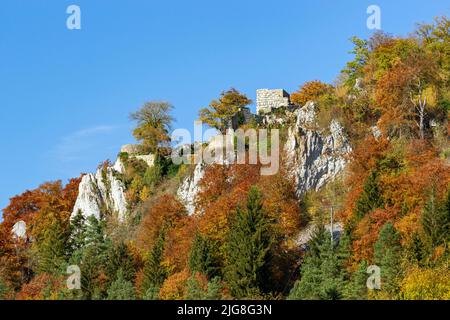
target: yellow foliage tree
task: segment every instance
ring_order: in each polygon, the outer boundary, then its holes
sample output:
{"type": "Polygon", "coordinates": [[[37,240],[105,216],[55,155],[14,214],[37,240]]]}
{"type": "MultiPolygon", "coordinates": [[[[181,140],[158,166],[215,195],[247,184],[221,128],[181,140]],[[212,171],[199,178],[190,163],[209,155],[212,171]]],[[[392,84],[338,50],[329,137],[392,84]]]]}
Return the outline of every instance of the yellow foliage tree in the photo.
{"type": "Polygon", "coordinates": [[[401,287],[401,295],[402,299],[411,300],[450,300],[450,279],[448,266],[444,266],[432,269],[422,269],[414,268],[409,272],[402,282],[401,287]]]}

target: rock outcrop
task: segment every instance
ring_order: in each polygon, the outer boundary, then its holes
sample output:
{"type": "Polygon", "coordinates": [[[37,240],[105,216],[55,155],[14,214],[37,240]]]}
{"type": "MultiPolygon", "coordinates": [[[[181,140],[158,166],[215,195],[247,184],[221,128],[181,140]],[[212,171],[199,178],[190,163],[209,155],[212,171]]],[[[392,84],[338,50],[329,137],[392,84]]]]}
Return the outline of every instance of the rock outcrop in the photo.
{"type": "MultiPolygon", "coordinates": [[[[344,169],[347,163],[347,156],[352,149],[343,128],[338,121],[332,120],[327,130],[319,129],[317,123],[316,107],[313,102],[309,102],[303,107],[294,111],[286,110],[284,114],[280,112],[284,117],[277,120],[274,114],[265,114],[261,120],[263,124],[274,124],[287,125],[288,121],[293,124],[289,127],[287,140],[284,147],[285,159],[296,184],[297,194],[300,197],[309,190],[313,189],[318,190],[344,169]]],[[[195,198],[199,192],[199,183],[204,174],[205,165],[201,164],[197,164],[193,173],[183,181],[178,191],[178,197],[185,205],[190,214],[195,213],[195,198]]],[[[216,139],[211,139],[210,146],[216,143],[216,139]]],[[[225,165],[230,162],[224,161],[225,165]]]]}
{"type": "Polygon", "coordinates": [[[181,184],[177,192],[177,195],[180,201],[185,205],[187,211],[191,216],[195,211],[195,201],[196,197],[200,190],[199,185],[200,180],[203,178],[205,170],[205,165],[201,163],[197,163],[193,172],[193,173],[184,180],[181,184]]]}
{"type": "Polygon", "coordinates": [[[288,167],[293,169],[289,172],[293,175],[297,186],[297,195],[300,196],[309,190],[313,189],[317,190],[323,186],[345,168],[347,161],[346,157],[352,149],[342,127],[338,121],[332,120],[329,126],[329,130],[318,130],[316,123],[316,108],[314,102],[309,102],[304,107],[297,110],[297,120],[295,124],[288,129],[288,137],[284,149],[286,156],[288,167]]]}
{"type": "Polygon", "coordinates": [[[73,218],[80,209],[85,219],[90,216],[94,216],[98,219],[103,218],[106,213],[110,213],[117,217],[118,220],[122,222],[126,218],[127,212],[127,204],[125,196],[125,188],[122,182],[116,178],[115,173],[116,170],[112,167],[108,167],[105,169],[99,168],[95,174],[88,174],[84,175],[80,183],[78,196],[71,216],[73,218]]]}

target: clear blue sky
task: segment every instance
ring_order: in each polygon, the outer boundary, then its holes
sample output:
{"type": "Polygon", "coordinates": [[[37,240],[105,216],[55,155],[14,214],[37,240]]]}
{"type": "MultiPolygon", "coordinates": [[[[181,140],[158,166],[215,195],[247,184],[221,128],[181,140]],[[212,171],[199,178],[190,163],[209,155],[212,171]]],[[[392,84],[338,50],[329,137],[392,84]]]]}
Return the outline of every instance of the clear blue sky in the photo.
{"type": "Polygon", "coordinates": [[[316,79],[332,82],[349,58],[347,52],[352,48],[348,40],[353,34],[365,38],[372,32],[366,28],[366,8],[371,4],[380,5],[382,12],[382,28],[389,33],[404,35],[412,30],[416,22],[431,21],[434,16],[448,14],[450,6],[449,0],[408,1],[322,0],[263,1],[213,0],[204,1],[98,0],[2,0],[0,6],[0,151],[0,208],[6,207],[9,197],[38,186],[41,182],[78,176],[82,172],[91,172],[104,159],[114,160],[122,144],[133,142],[128,115],[147,100],[165,99],[175,104],[176,127],[191,129],[198,110],[225,89],[235,87],[254,99],[256,88],[283,88],[292,92],[304,81],[316,79]],[[66,8],[71,4],[80,5],[82,13],[82,29],[71,31],[66,28],[66,8]]]}

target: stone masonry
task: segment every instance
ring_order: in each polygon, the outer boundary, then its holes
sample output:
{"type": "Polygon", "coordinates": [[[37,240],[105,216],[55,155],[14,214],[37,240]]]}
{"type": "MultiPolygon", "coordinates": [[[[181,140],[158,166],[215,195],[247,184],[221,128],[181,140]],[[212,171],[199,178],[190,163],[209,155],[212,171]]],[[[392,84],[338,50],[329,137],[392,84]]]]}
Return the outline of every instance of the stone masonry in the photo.
{"type": "Polygon", "coordinates": [[[282,107],[286,107],[290,106],[290,96],[285,90],[281,89],[257,89],[257,114],[260,115],[267,113],[269,113],[274,109],[282,107]]]}

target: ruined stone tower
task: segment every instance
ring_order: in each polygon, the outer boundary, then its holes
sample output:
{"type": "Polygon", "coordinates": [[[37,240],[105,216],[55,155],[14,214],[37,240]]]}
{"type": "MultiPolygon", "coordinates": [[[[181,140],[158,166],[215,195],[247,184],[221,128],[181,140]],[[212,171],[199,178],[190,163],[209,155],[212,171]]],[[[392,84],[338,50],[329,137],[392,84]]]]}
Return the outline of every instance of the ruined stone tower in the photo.
{"type": "Polygon", "coordinates": [[[281,89],[257,89],[257,95],[256,104],[257,114],[260,115],[271,112],[274,109],[282,107],[286,107],[290,106],[290,96],[285,90],[281,89]]]}

